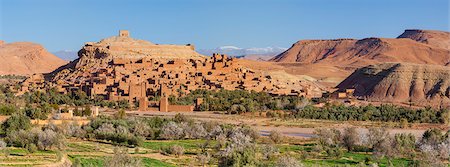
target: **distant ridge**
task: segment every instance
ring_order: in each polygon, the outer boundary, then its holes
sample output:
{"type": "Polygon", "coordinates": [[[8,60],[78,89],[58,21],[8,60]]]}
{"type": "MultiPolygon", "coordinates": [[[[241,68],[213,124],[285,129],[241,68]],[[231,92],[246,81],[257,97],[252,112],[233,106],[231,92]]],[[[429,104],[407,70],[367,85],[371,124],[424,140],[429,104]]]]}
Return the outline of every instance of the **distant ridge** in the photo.
{"type": "Polygon", "coordinates": [[[421,105],[425,106],[430,105],[437,106],[439,105],[450,106],[450,67],[435,65],[430,65],[406,63],[382,63],[384,64],[371,65],[360,68],[353,73],[337,86],[341,91],[351,88],[355,89],[354,95],[372,101],[394,102],[407,103],[412,102],[416,105],[421,105]]]}
{"type": "Polygon", "coordinates": [[[29,42],[23,42],[5,43],[2,41],[0,41],[0,75],[28,75],[36,73],[45,73],[50,72],[59,67],[67,63],[67,62],[61,59],[50,53],[42,46],[38,44],[29,42]]]}
{"type": "Polygon", "coordinates": [[[450,62],[450,50],[447,48],[450,40],[450,33],[441,31],[423,30],[407,30],[397,38],[367,38],[359,40],[353,39],[312,40],[302,40],[295,43],[286,51],[269,60],[275,62],[296,62],[306,64],[327,64],[336,66],[356,68],[372,64],[387,62],[405,62],[423,64],[448,65],[450,62]]]}

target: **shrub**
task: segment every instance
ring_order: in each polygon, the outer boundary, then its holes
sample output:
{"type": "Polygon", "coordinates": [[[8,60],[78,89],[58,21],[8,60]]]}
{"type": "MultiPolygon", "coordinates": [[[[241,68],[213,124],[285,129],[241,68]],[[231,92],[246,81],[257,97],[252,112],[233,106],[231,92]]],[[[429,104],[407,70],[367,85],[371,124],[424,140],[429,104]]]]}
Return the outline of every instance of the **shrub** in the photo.
{"type": "Polygon", "coordinates": [[[339,148],[339,145],[331,145],[333,146],[329,146],[325,147],[325,151],[327,154],[327,155],[336,159],[338,159],[342,157],[343,156],[343,152],[340,146],[339,148]]]}
{"type": "Polygon", "coordinates": [[[184,122],[188,122],[190,121],[188,117],[183,114],[179,113],[178,113],[174,116],[173,120],[174,122],[179,123],[184,122]]]}
{"type": "Polygon", "coordinates": [[[0,140],[0,150],[1,150],[5,149],[7,145],[6,142],[5,142],[2,140],[0,140]]]}
{"type": "Polygon", "coordinates": [[[170,147],[170,154],[175,155],[177,157],[179,157],[184,154],[184,148],[178,145],[174,145],[170,147]]]}
{"type": "Polygon", "coordinates": [[[172,139],[170,140],[176,139],[180,139],[184,137],[184,129],[180,128],[177,123],[173,122],[169,122],[161,128],[161,132],[160,137],[164,139],[172,139]]]}
{"type": "Polygon", "coordinates": [[[145,122],[141,121],[137,121],[134,125],[133,129],[133,133],[138,136],[146,137],[151,135],[152,131],[151,129],[145,122]]]}
{"type": "Polygon", "coordinates": [[[278,144],[282,142],[283,140],[283,135],[279,132],[275,130],[274,130],[272,131],[271,131],[269,135],[269,139],[274,143],[278,144]]]}
{"type": "Polygon", "coordinates": [[[206,137],[207,136],[207,132],[203,126],[203,125],[199,123],[195,123],[195,125],[194,123],[190,129],[189,127],[190,131],[190,136],[195,139],[202,139],[206,137]]]}
{"type": "Polygon", "coordinates": [[[335,129],[315,129],[314,133],[317,137],[319,141],[319,144],[323,146],[337,145],[340,143],[341,139],[341,135],[340,131],[339,131],[335,129]]]}
{"type": "Polygon", "coordinates": [[[140,159],[134,158],[129,155],[126,148],[120,148],[116,147],[115,149],[114,147],[114,155],[110,158],[106,159],[105,164],[106,166],[111,167],[122,167],[141,166],[141,162],[140,159]]]}
{"type": "Polygon", "coordinates": [[[401,118],[400,121],[400,128],[406,128],[408,125],[408,120],[405,118],[401,118]]]}
{"type": "Polygon", "coordinates": [[[82,112],[82,116],[91,116],[92,115],[92,111],[90,105],[86,105],[83,110],[82,112]]]}
{"type": "Polygon", "coordinates": [[[2,129],[7,135],[13,132],[15,132],[21,130],[27,130],[31,128],[31,123],[29,118],[23,114],[21,113],[15,113],[4,122],[1,127],[2,127],[2,129]]]}
{"type": "Polygon", "coordinates": [[[128,100],[119,100],[121,101],[117,101],[117,105],[116,108],[121,109],[129,109],[130,107],[128,100]]]}
{"type": "Polygon", "coordinates": [[[0,115],[11,115],[17,111],[16,107],[14,105],[6,104],[0,104],[0,115]]]}
{"type": "Polygon", "coordinates": [[[344,129],[344,132],[342,140],[343,140],[343,146],[346,147],[349,152],[353,150],[357,145],[360,141],[359,140],[359,133],[356,128],[352,127],[349,127],[344,129]]]}
{"type": "Polygon", "coordinates": [[[73,115],[76,116],[82,116],[83,115],[81,110],[78,109],[78,107],[75,107],[73,111],[73,115]]]}
{"type": "Polygon", "coordinates": [[[38,139],[37,146],[42,150],[47,150],[52,147],[55,146],[58,148],[61,148],[64,143],[63,139],[65,138],[62,135],[58,134],[52,130],[48,129],[47,129],[43,131],[40,131],[38,135],[38,139]]]}
{"type": "Polygon", "coordinates": [[[268,159],[273,159],[278,153],[279,155],[279,151],[277,147],[273,145],[263,145],[261,148],[262,157],[265,159],[270,160],[268,159]]]}
{"type": "Polygon", "coordinates": [[[280,157],[276,163],[275,166],[278,167],[302,167],[303,165],[298,162],[298,160],[290,156],[285,156],[287,155],[280,157]]]}
{"type": "Polygon", "coordinates": [[[234,127],[229,133],[228,138],[226,145],[226,148],[218,153],[219,166],[246,166],[244,165],[254,166],[257,162],[256,163],[257,158],[255,154],[256,146],[252,137],[248,133],[242,132],[246,129],[238,127],[234,127]]]}
{"type": "Polygon", "coordinates": [[[394,158],[397,154],[393,140],[390,136],[388,136],[385,138],[380,140],[375,144],[373,146],[373,154],[375,158],[380,159],[384,157],[388,160],[389,163],[391,163],[392,158],[394,158]]]}
{"type": "Polygon", "coordinates": [[[196,158],[199,163],[203,166],[206,166],[211,161],[211,157],[209,153],[200,153],[202,154],[198,154],[196,158]]]}
{"type": "Polygon", "coordinates": [[[410,134],[406,134],[400,133],[402,134],[395,134],[394,139],[394,147],[399,156],[400,155],[411,157],[415,150],[415,146],[416,142],[414,135],[410,134]]]}
{"type": "Polygon", "coordinates": [[[115,115],[116,118],[119,119],[125,119],[127,115],[126,114],[125,110],[124,109],[120,109],[115,115]]]}
{"type": "Polygon", "coordinates": [[[433,129],[429,129],[425,131],[420,142],[421,144],[425,144],[436,145],[443,142],[445,139],[445,135],[442,134],[441,130],[434,128],[433,129]]]}
{"type": "Polygon", "coordinates": [[[367,143],[368,147],[372,148],[375,145],[383,141],[388,139],[389,138],[389,134],[385,128],[369,128],[368,131],[369,131],[368,134],[367,143]]]}
{"type": "Polygon", "coordinates": [[[30,153],[34,153],[38,150],[37,146],[33,143],[32,143],[28,145],[27,148],[28,152],[30,153]]]}

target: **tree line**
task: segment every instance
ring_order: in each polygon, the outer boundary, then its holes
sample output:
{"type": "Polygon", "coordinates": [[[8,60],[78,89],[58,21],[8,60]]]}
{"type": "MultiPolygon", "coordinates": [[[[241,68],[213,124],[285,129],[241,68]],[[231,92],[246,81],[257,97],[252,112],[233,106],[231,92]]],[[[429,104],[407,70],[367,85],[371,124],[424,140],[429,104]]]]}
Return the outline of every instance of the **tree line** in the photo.
{"type": "Polygon", "coordinates": [[[292,116],[296,118],[319,119],[342,121],[372,121],[393,122],[397,122],[406,121],[410,123],[437,123],[448,124],[450,121],[450,114],[449,110],[445,109],[434,109],[430,107],[415,109],[387,104],[383,104],[379,106],[374,106],[369,104],[365,106],[356,106],[334,105],[327,105],[323,107],[316,107],[309,105],[301,109],[296,110],[292,112],[292,116]]]}
{"type": "Polygon", "coordinates": [[[375,163],[383,158],[387,158],[388,165],[392,166],[392,160],[395,158],[404,158],[413,160],[409,164],[409,166],[445,166],[444,161],[450,160],[450,130],[445,133],[438,129],[429,129],[425,131],[420,139],[416,140],[415,136],[411,134],[405,133],[390,134],[385,128],[369,128],[367,132],[362,132],[361,129],[357,129],[354,127],[349,127],[341,131],[334,129],[316,129],[315,133],[318,143],[313,149],[314,151],[323,152],[328,156],[338,158],[343,156],[343,150],[350,152],[372,152],[372,159],[366,159],[365,165],[369,165],[369,163],[375,163]]]}

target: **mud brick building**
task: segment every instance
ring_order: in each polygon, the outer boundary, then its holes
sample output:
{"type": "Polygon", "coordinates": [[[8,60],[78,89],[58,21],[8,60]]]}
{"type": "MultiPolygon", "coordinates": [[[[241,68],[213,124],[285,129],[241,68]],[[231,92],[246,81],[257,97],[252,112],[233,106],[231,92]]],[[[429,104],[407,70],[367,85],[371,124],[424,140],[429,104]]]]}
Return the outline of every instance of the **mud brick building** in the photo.
{"type": "MultiPolygon", "coordinates": [[[[221,89],[232,90],[265,91],[274,95],[311,96],[312,86],[305,86],[300,83],[288,83],[274,79],[270,76],[260,71],[256,71],[242,66],[236,58],[231,58],[222,54],[214,54],[210,57],[201,55],[195,52],[195,48],[192,44],[182,45],[161,45],[131,38],[128,31],[120,31],[118,36],[108,38],[95,43],[89,41],[79,52],[80,58],[69,64],[64,68],[49,74],[48,81],[62,93],[78,90],[82,90],[90,96],[100,96],[107,100],[117,101],[126,100],[131,104],[138,103],[141,111],[157,110],[162,111],[194,111],[194,105],[188,106],[170,105],[167,99],[168,96],[182,96],[188,94],[193,90],[200,89],[217,90],[221,89]],[[162,97],[160,102],[148,101],[152,97],[162,97]]],[[[22,90],[26,91],[30,84],[38,85],[44,80],[34,81],[40,78],[35,78],[30,82],[22,83],[22,90]]]]}

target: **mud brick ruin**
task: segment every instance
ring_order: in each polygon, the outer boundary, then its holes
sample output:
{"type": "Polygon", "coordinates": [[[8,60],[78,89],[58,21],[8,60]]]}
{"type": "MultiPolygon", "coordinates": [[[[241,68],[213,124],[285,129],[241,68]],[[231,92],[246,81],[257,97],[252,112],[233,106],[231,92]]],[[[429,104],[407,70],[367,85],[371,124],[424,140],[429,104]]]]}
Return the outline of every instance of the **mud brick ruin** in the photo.
{"type": "MultiPolygon", "coordinates": [[[[188,94],[193,90],[200,89],[217,90],[221,89],[232,90],[264,91],[276,95],[287,95],[308,97],[313,96],[311,85],[306,86],[300,83],[290,83],[277,79],[260,71],[254,71],[239,64],[239,60],[220,54],[214,54],[210,57],[201,55],[195,52],[195,48],[192,44],[182,45],[161,45],[131,38],[128,31],[120,31],[118,36],[104,39],[99,42],[88,42],[79,52],[79,58],[54,72],[46,75],[46,82],[43,76],[36,75],[26,80],[22,85],[22,93],[31,89],[42,89],[47,85],[55,88],[62,93],[79,90],[86,92],[88,96],[100,96],[107,100],[117,101],[126,99],[130,104],[139,103],[139,111],[194,111],[194,104],[188,106],[174,105],[169,104],[167,97],[171,95],[176,96],[182,96],[188,94]],[[148,100],[158,96],[162,98],[159,102],[148,100]]],[[[203,99],[198,99],[196,105],[200,104],[203,99]]]]}

